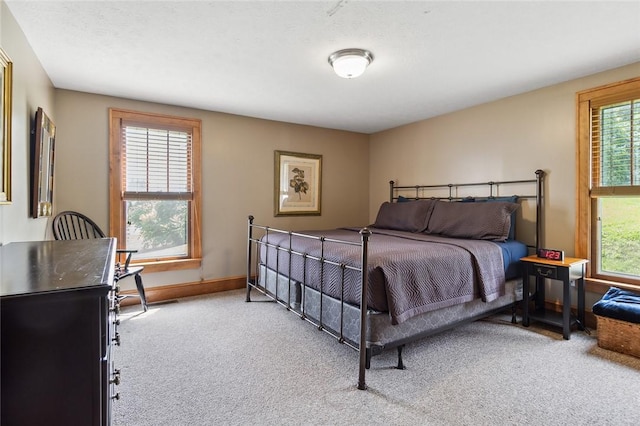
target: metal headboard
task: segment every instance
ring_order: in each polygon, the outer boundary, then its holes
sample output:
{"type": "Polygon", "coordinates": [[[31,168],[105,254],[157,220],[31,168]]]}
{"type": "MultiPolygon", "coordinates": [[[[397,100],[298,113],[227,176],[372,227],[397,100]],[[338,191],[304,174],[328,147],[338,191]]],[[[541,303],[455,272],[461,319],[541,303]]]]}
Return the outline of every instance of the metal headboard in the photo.
{"type": "Polygon", "coordinates": [[[395,181],[390,181],[390,191],[389,198],[390,202],[396,201],[402,196],[408,198],[417,200],[424,199],[436,199],[448,201],[460,201],[471,196],[468,194],[461,195],[461,189],[472,187],[486,188],[487,192],[479,195],[472,195],[476,199],[489,199],[504,195],[504,193],[499,193],[501,187],[512,185],[512,187],[519,185],[535,184],[535,194],[507,194],[510,195],[517,195],[519,199],[535,199],[536,205],[535,232],[535,246],[536,250],[542,247],[543,243],[542,239],[543,235],[542,229],[543,225],[543,182],[545,174],[543,170],[539,169],[535,171],[536,178],[527,180],[496,181],[437,185],[421,185],[407,186],[395,185],[395,181]],[[433,195],[435,193],[440,195],[433,195]]]}

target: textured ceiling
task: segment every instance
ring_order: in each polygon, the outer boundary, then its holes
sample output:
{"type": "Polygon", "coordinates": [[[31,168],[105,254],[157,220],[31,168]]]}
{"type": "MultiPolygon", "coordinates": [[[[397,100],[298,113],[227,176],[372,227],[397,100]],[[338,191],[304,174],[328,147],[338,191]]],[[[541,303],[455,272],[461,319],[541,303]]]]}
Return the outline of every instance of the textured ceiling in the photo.
{"type": "Polygon", "coordinates": [[[56,1],[5,0],[55,87],[309,125],[371,133],[639,61],[640,61],[640,1],[567,1],[444,1],[183,1],[56,1]],[[369,49],[376,58],[361,78],[348,80],[335,76],[326,59],[333,51],[353,47],[369,49]]]}

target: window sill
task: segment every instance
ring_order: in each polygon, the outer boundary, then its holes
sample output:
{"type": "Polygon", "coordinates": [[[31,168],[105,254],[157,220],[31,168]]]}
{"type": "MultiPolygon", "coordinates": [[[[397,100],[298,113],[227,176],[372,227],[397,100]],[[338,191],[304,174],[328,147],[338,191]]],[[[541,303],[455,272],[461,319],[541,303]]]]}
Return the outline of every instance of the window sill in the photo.
{"type": "Polygon", "coordinates": [[[201,264],[201,258],[195,259],[184,259],[174,260],[158,261],[136,262],[132,262],[138,266],[144,266],[146,272],[161,272],[178,270],[189,269],[195,269],[200,268],[201,264]]]}
{"type": "Polygon", "coordinates": [[[611,287],[615,287],[631,291],[640,291],[640,286],[621,282],[600,279],[592,278],[585,278],[585,290],[591,292],[604,294],[611,287]]]}

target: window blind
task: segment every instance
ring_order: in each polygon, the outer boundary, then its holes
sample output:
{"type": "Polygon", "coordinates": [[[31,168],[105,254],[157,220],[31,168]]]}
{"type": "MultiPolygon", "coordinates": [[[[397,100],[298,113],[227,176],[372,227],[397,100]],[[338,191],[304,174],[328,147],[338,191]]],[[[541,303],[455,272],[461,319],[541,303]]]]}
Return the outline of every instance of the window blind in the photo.
{"type": "Polygon", "coordinates": [[[626,101],[591,107],[591,196],[614,195],[640,195],[640,98],[626,101]]]}
{"type": "Polygon", "coordinates": [[[125,196],[133,196],[137,198],[163,198],[167,196],[173,199],[190,199],[193,190],[192,177],[192,137],[189,131],[179,130],[158,129],[123,123],[122,132],[123,167],[122,186],[125,196]]]}

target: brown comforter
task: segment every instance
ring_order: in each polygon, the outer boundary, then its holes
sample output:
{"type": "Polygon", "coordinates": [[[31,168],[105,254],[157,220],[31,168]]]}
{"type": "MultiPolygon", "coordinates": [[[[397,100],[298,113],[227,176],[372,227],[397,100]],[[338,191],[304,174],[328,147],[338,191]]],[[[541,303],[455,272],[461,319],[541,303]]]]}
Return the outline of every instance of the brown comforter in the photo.
{"type": "MultiPolygon", "coordinates": [[[[400,323],[415,315],[429,311],[469,301],[479,297],[486,302],[492,301],[503,294],[505,281],[501,249],[497,245],[489,241],[456,239],[420,234],[371,228],[372,234],[369,240],[368,265],[369,275],[368,308],[383,312],[388,311],[394,324],[400,323]]],[[[322,250],[320,241],[293,236],[291,240],[294,253],[290,266],[288,251],[279,250],[277,257],[275,248],[261,247],[261,261],[270,268],[336,298],[355,305],[360,303],[361,276],[359,272],[310,259],[298,254],[308,254],[341,264],[360,266],[361,256],[359,245],[349,245],[326,241],[322,250]],[[343,274],[345,284],[341,285],[343,274]]],[[[333,239],[356,242],[360,241],[359,229],[350,228],[325,231],[307,231],[301,233],[333,239]]],[[[272,233],[262,239],[270,244],[289,249],[289,235],[272,233]]]]}

